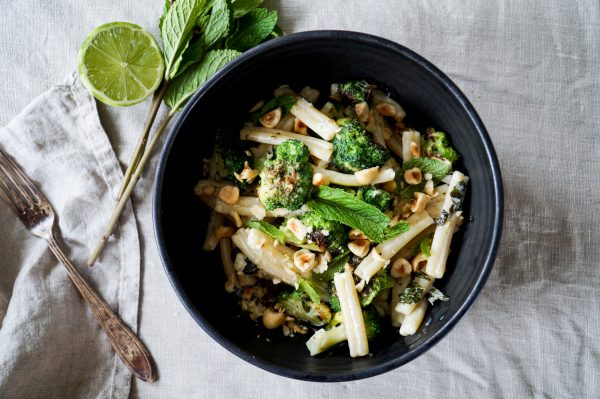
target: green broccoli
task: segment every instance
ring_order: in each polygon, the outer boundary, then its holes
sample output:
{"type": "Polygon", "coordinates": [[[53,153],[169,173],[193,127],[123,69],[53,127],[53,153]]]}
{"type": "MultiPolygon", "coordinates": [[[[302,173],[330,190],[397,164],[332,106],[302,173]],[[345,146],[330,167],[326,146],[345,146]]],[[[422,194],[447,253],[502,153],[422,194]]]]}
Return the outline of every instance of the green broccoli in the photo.
{"type": "Polygon", "coordinates": [[[258,191],[259,198],[267,210],[273,210],[279,208],[286,208],[290,210],[298,210],[310,197],[312,186],[312,169],[309,163],[309,151],[305,144],[297,140],[286,140],[275,148],[275,159],[266,160],[260,175],[260,184],[258,191]]]}
{"type": "Polygon", "coordinates": [[[394,279],[387,274],[386,270],[382,269],[376,274],[371,279],[364,287],[362,291],[359,294],[359,298],[361,307],[365,307],[371,304],[371,303],[383,290],[391,288],[395,285],[394,279]]]}
{"type": "MultiPolygon", "coordinates": [[[[340,313],[336,313],[328,327],[316,331],[314,335],[306,343],[312,357],[319,354],[331,347],[347,340],[346,330],[341,319],[340,313]]],[[[380,333],[382,325],[382,321],[378,314],[372,307],[363,310],[363,319],[368,340],[372,340],[380,333]]]]}
{"type": "Polygon", "coordinates": [[[351,173],[376,166],[380,166],[390,158],[390,154],[388,150],[381,146],[371,141],[367,134],[363,125],[357,119],[340,119],[338,122],[342,129],[336,135],[332,142],[334,149],[332,162],[336,166],[343,172],[347,173],[351,173]]]}
{"type": "Polygon", "coordinates": [[[327,288],[329,296],[329,304],[332,311],[337,312],[341,311],[341,307],[340,303],[339,298],[336,291],[335,285],[333,280],[332,279],[329,283],[327,288]]]}
{"type": "Polygon", "coordinates": [[[316,243],[322,251],[328,250],[334,255],[338,254],[344,251],[348,238],[348,228],[343,224],[333,221],[324,219],[320,216],[313,212],[308,212],[299,219],[305,227],[308,229],[307,238],[308,243],[316,243]]]}
{"type": "Polygon", "coordinates": [[[228,180],[236,184],[242,190],[246,188],[247,183],[236,178],[235,173],[241,173],[244,168],[245,164],[252,165],[253,161],[252,157],[240,140],[236,140],[236,135],[229,131],[225,130],[217,130],[213,155],[209,163],[209,175],[217,180],[222,179],[228,180]]]}
{"type": "Polygon", "coordinates": [[[375,87],[374,85],[370,85],[364,81],[350,81],[338,85],[338,92],[342,97],[344,101],[354,104],[362,102],[368,101],[371,92],[375,87]]]}
{"type": "Polygon", "coordinates": [[[391,211],[392,201],[392,195],[387,192],[387,191],[370,186],[364,186],[359,189],[357,193],[357,197],[365,202],[374,206],[383,212],[391,211]]]}
{"type": "Polygon", "coordinates": [[[427,156],[437,156],[445,159],[453,163],[458,159],[458,154],[451,146],[445,133],[436,130],[432,128],[428,128],[426,131],[427,138],[423,144],[422,149],[427,156]]]}
{"type": "Polygon", "coordinates": [[[299,320],[309,323],[314,326],[322,326],[327,324],[331,321],[332,315],[330,308],[322,302],[318,304],[311,301],[308,295],[304,292],[300,290],[283,290],[278,295],[277,302],[282,309],[289,315],[299,320]]]}

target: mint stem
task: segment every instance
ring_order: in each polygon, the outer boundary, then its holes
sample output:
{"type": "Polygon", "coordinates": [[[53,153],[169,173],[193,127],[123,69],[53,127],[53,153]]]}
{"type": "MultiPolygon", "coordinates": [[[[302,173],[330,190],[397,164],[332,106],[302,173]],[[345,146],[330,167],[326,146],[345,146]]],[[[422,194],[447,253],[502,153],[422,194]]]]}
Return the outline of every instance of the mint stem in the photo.
{"type": "Polygon", "coordinates": [[[99,257],[107,242],[114,230],[127,202],[131,196],[134,188],[140,178],[143,171],[151,156],[152,152],[162,135],[171,119],[177,110],[177,108],[173,108],[169,112],[161,122],[154,136],[143,153],[137,166],[131,176],[130,181],[119,200],[111,216],[105,232],[87,262],[88,266],[92,266],[99,257]]]}
{"type": "Polygon", "coordinates": [[[152,100],[149,112],[138,143],[135,150],[131,161],[127,169],[116,200],[118,202],[121,198],[127,187],[133,173],[137,167],[140,160],[144,152],[151,128],[153,124],[160,106],[168,88],[170,81],[165,79],[162,82],[158,89],[154,94],[152,100]]]}

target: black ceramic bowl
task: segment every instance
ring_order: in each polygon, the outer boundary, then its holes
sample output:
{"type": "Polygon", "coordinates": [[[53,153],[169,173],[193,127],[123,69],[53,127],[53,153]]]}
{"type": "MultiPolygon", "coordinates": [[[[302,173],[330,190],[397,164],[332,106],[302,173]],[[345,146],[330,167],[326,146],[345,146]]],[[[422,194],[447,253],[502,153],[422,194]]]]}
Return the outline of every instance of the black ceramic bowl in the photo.
{"type": "Polygon", "coordinates": [[[444,337],[467,311],[481,290],[492,268],[501,235],[503,204],[501,176],[493,146],[483,124],[471,104],[451,80],[429,62],[405,47],[384,39],[360,33],[337,31],[310,31],[291,35],[265,43],[245,53],[210,79],[188,103],[168,136],[156,177],[154,197],[154,218],[157,242],[167,275],[179,298],[195,320],[212,338],[237,356],[261,368],[287,377],[317,381],[339,381],[359,379],[385,372],[404,364],[423,353],[444,337]],[[215,128],[238,125],[246,119],[248,110],[259,98],[268,99],[275,87],[286,83],[297,89],[309,85],[327,92],[330,83],[362,78],[385,89],[406,109],[409,124],[418,128],[434,126],[447,132],[462,157],[458,166],[470,176],[465,211],[468,221],[453,241],[453,249],[444,278],[435,285],[452,299],[429,310],[419,332],[403,339],[393,327],[370,346],[371,355],[354,359],[349,357],[347,345],[343,345],[318,357],[310,357],[305,345],[308,336],[283,337],[280,331],[269,332],[240,314],[235,297],[224,292],[224,277],[218,252],[202,252],[202,247],[209,211],[193,194],[193,186],[202,177],[203,159],[210,157],[215,128]]]}

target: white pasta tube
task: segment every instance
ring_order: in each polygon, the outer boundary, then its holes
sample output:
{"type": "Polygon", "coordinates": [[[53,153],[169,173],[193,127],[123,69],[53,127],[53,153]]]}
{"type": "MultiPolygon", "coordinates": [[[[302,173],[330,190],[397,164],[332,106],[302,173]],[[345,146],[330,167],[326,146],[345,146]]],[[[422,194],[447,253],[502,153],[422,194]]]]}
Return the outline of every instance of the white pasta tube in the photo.
{"type": "Polygon", "coordinates": [[[425,297],[425,295],[432,287],[434,279],[426,274],[419,271],[400,294],[398,303],[395,308],[396,311],[405,315],[410,314],[421,300],[425,297]]]}
{"type": "Polygon", "coordinates": [[[428,260],[427,265],[425,270],[427,274],[436,278],[441,278],[445,271],[447,259],[449,254],[451,241],[457,222],[461,215],[461,212],[451,212],[453,204],[452,194],[453,190],[458,184],[463,182],[465,177],[463,173],[455,171],[452,176],[445,198],[442,210],[442,215],[444,212],[449,216],[445,223],[436,227],[431,246],[431,255],[428,260]]]}
{"type": "Polygon", "coordinates": [[[285,245],[281,245],[272,238],[255,229],[247,228],[240,228],[232,237],[233,242],[241,251],[248,258],[261,270],[281,281],[297,288],[298,286],[298,277],[294,270],[294,266],[293,261],[294,251],[285,245]]]}
{"type": "Polygon", "coordinates": [[[347,270],[342,273],[336,273],[334,276],[334,282],[340,305],[343,323],[345,327],[351,357],[366,356],[369,352],[367,335],[361,308],[354,281],[350,271],[347,270]]]}
{"type": "Polygon", "coordinates": [[[385,134],[385,128],[386,130],[385,122],[381,114],[375,110],[373,108],[370,112],[370,116],[369,121],[365,129],[371,133],[372,133],[374,142],[382,146],[386,147],[385,134]]]}
{"type": "Polygon", "coordinates": [[[425,211],[411,215],[406,221],[410,227],[408,231],[383,242],[371,250],[371,252],[363,260],[356,269],[354,273],[362,279],[368,282],[372,276],[388,264],[391,258],[415,237],[421,232],[435,222],[425,211]]]}
{"type": "Polygon", "coordinates": [[[400,335],[407,336],[415,334],[420,326],[423,320],[428,306],[428,302],[426,299],[422,299],[416,306],[410,314],[405,315],[403,319],[402,324],[399,330],[400,335]]]}
{"type": "Polygon", "coordinates": [[[442,211],[446,196],[448,188],[448,184],[443,184],[434,188],[434,194],[426,206],[425,209],[430,216],[435,219],[439,218],[442,211]]]}
{"type": "Polygon", "coordinates": [[[402,132],[402,156],[403,162],[406,162],[413,158],[418,157],[418,154],[420,154],[420,133],[414,130],[406,130],[402,132]]]}
{"type": "Polygon", "coordinates": [[[232,293],[237,285],[237,278],[232,257],[232,251],[231,240],[228,238],[224,238],[219,241],[220,249],[220,253],[224,270],[226,275],[227,280],[225,284],[225,288],[226,292],[232,293]]]}
{"type": "Polygon", "coordinates": [[[291,108],[290,113],[296,117],[316,133],[324,139],[329,141],[333,139],[336,133],[340,131],[341,127],[332,119],[318,110],[310,103],[303,98],[299,98],[294,106],[291,108]]]}
{"type": "Polygon", "coordinates": [[[333,153],[333,145],[327,141],[309,136],[289,132],[284,130],[272,129],[261,127],[245,127],[240,132],[240,138],[243,140],[248,140],[268,144],[277,145],[287,140],[294,139],[302,142],[307,145],[310,153],[314,156],[325,161],[329,161],[333,153]]]}
{"type": "Polygon", "coordinates": [[[203,246],[204,251],[214,251],[219,243],[219,239],[217,237],[215,233],[215,229],[220,226],[224,225],[224,219],[223,215],[214,211],[211,211],[207,225],[205,240],[203,246]]]}
{"type": "MultiPolygon", "coordinates": [[[[321,185],[335,184],[344,186],[357,187],[365,184],[360,183],[355,174],[346,174],[312,165],[314,174],[319,173],[322,177],[321,185]]],[[[370,184],[379,184],[395,180],[395,172],[390,166],[384,166],[378,170],[377,176],[370,184]]]]}
{"type": "Polygon", "coordinates": [[[411,280],[411,276],[405,276],[396,281],[391,293],[390,310],[391,322],[394,327],[400,327],[401,324],[405,315],[395,310],[399,302],[399,297],[411,280]]]}

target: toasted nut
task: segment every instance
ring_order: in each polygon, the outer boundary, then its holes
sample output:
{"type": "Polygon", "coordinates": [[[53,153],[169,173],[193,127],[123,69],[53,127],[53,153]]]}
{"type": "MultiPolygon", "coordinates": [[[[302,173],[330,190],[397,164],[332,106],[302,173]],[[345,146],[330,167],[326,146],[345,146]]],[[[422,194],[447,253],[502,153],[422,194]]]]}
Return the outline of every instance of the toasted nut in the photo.
{"type": "Polygon", "coordinates": [[[422,179],[422,174],[420,169],[416,167],[409,169],[404,172],[404,180],[410,185],[415,185],[420,183],[422,179]]]}
{"type": "Polygon", "coordinates": [[[239,173],[234,172],[234,177],[235,175],[236,179],[242,182],[245,180],[249,183],[253,183],[252,182],[259,174],[258,172],[250,167],[248,161],[245,161],[244,166],[244,168],[241,173],[237,174],[239,173]]]}
{"type": "Polygon", "coordinates": [[[394,193],[395,191],[397,187],[397,182],[396,184],[395,180],[392,180],[383,184],[383,189],[386,191],[394,193]]]}
{"type": "Polygon", "coordinates": [[[279,97],[283,95],[289,95],[297,98],[297,94],[288,86],[290,85],[282,85],[274,90],[273,95],[274,93],[274,97],[279,97]]]}
{"type": "Polygon", "coordinates": [[[235,186],[230,185],[226,185],[221,188],[219,192],[219,198],[226,203],[231,205],[236,204],[239,200],[239,188],[235,186]]]}
{"type": "Polygon", "coordinates": [[[418,144],[416,142],[412,141],[410,144],[410,150],[411,154],[415,157],[420,157],[420,148],[418,144]]]}
{"type": "Polygon", "coordinates": [[[389,140],[392,136],[392,130],[390,128],[386,127],[384,127],[383,130],[383,136],[384,140],[389,140]]]}
{"type": "Polygon", "coordinates": [[[251,113],[253,113],[261,109],[264,105],[265,104],[263,100],[259,100],[249,111],[251,113]]]}
{"type": "Polygon", "coordinates": [[[274,329],[279,327],[284,323],[285,314],[278,312],[270,307],[263,312],[262,319],[263,324],[265,328],[270,329],[274,329]]]}
{"type": "Polygon", "coordinates": [[[416,213],[420,212],[424,210],[431,197],[430,196],[420,192],[416,192],[415,194],[414,192],[414,198],[415,198],[411,207],[411,212],[416,213]]]}
{"type": "Polygon", "coordinates": [[[391,104],[383,102],[376,105],[375,108],[381,115],[393,117],[396,115],[396,110],[391,104]]]}
{"type": "Polygon", "coordinates": [[[360,240],[355,240],[348,243],[348,247],[351,252],[357,256],[362,258],[366,256],[369,252],[370,246],[370,241],[365,239],[358,239],[360,240]]]}
{"type": "Polygon", "coordinates": [[[362,122],[366,122],[369,118],[370,114],[369,105],[365,102],[361,102],[356,104],[355,103],[354,109],[358,118],[358,120],[362,122]]]}
{"type": "Polygon", "coordinates": [[[307,127],[300,119],[296,118],[294,120],[294,124],[293,131],[300,134],[305,135],[309,134],[308,133],[307,127]]]}
{"type": "Polygon", "coordinates": [[[282,113],[282,112],[281,108],[276,108],[259,118],[259,121],[264,127],[269,128],[275,128],[281,119],[282,113]]]}
{"type": "Polygon", "coordinates": [[[351,229],[348,234],[349,239],[352,240],[364,240],[368,238],[360,231],[361,230],[356,229],[351,229]]]}
{"type": "Polygon", "coordinates": [[[295,236],[298,240],[302,241],[306,236],[308,232],[307,228],[299,219],[295,218],[290,218],[287,222],[286,226],[295,236]]]}
{"type": "Polygon", "coordinates": [[[433,176],[431,173],[425,173],[423,176],[426,181],[428,181],[432,180],[433,176]]]}
{"type": "Polygon", "coordinates": [[[320,112],[331,118],[335,112],[335,107],[333,103],[329,102],[328,102],[321,108],[320,112]]]}
{"type": "Polygon", "coordinates": [[[355,288],[358,293],[362,292],[366,283],[366,281],[365,280],[361,280],[358,284],[355,285],[355,288]]]}
{"type": "Polygon", "coordinates": [[[412,263],[412,271],[417,272],[425,268],[425,267],[427,263],[427,256],[421,252],[420,252],[413,258],[412,263]]]}
{"type": "Polygon", "coordinates": [[[377,178],[379,171],[379,166],[374,167],[358,171],[354,173],[355,176],[359,184],[364,185],[370,184],[372,182],[377,178]]]}
{"type": "Polygon", "coordinates": [[[423,191],[428,195],[430,196],[434,195],[434,185],[432,180],[428,180],[425,184],[424,189],[423,191]]]}
{"type": "Polygon", "coordinates": [[[401,130],[407,127],[406,126],[403,122],[396,122],[395,126],[396,128],[401,130]]]}
{"type": "Polygon", "coordinates": [[[342,99],[341,94],[340,96],[338,89],[340,84],[334,83],[330,85],[330,98],[335,100],[337,101],[341,101],[342,99]]]}
{"type": "Polygon", "coordinates": [[[307,329],[299,325],[293,321],[287,323],[288,328],[292,330],[295,333],[301,334],[305,334],[307,333],[307,329]]]}
{"type": "Polygon", "coordinates": [[[316,265],[316,255],[308,249],[300,249],[294,253],[294,264],[300,271],[305,272],[312,270],[316,265]]]}
{"type": "Polygon", "coordinates": [[[323,174],[319,173],[315,173],[313,176],[312,183],[314,186],[318,186],[325,185],[329,184],[329,182],[323,174]]]}
{"type": "Polygon", "coordinates": [[[395,278],[399,278],[411,275],[412,268],[411,264],[407,260],[403,258],[397,258],[392,264],[390,271],[390,275],[395,278]]]}
{"type": "Polygon", "coordinates": [[[214,233],[215,237],[219,240],[223,238],[228,238],[232,236],[235,232],[236,231],[233,227],[229,226],[220,226],[215,229],[214,233]]]}
{"type": "Polygon", "coordinates": [[[315,103],[318,99],[320,92],[317,90],[308,86],[306,86],[301,90],[300,95],[302,97],[306,100],[311,103],[315,103]]]}

